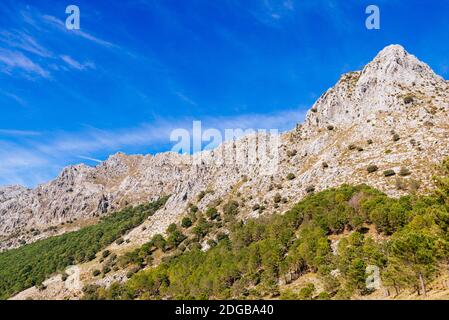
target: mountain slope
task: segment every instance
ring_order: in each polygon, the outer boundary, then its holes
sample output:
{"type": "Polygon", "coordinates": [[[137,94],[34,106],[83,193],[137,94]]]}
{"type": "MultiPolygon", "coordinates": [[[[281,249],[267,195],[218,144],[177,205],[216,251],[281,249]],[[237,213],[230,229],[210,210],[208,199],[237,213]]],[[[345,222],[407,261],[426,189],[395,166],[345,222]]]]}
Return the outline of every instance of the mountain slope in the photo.
{"type": "MultiPolygon", "coordinates": [[[[68,268],[63,275],[55,275],[40,285],[21,292],[14,299],[152,299],[262,299],[266,298],[295,299],[427,299],[444,299],[449,297],[449,287],[447,267],[449,247],[449,158],[434,174],[443,176],[436,179],[436,191],[426,196],[408,196],[397,199],[391,198],[365,185],[355,187],[346,185],[307,196],[283,214],[268,214],[242,223],[238,218],[239,206],[226,206],[214,214],[209,210],[204,213],[192,208],[180,224],[168,226],[165,237],[157,235],[141,246],[130,248],[123,240],[112,245],[94,260],[68,268]],[[381,282],[374,288],[367,288],[367,266],[377,266],[381,282]],[[185,219],[193,222],[185,223],[185,219]]],[[[4,254],[0,254],[0,264],[4,254]]]]}
{"type": "Polygon", "coordinates": [[[130,234],[136,239],[145,239],[152,234],[162,231],[186,212],[189,203],[196,202],[199,194],[205,194],[197,204],[202,211],[213,201],[235,197],[246,200],[241,216],[256,216],[260,214],[252,208],[271,201],[279,191],[287,201],[270,208],[270,212],[286,210],[289,204],[300,199],[312,189],[320,190],[346,183],[367,183],[393,196],[404,194],[410,186],[423,192],[430,187],[431,175],[428,169],[449,154],[449,94],[447,81],[438,76],[426,65],[397,45],[385,47],[363,70],[343,75],[335,86],[327,91],[308,112],[305,122],[292,131],[281,135],[278,148],[279,166],[272,175],[261,174],[269,164],[262,159],[255,163],[235,161],[235,150],[243,150],[244,154],[249,154],[252,146],[264,143],[261,135],[251,135],[234,142],[226,142],[215,150],[201,153],[192,157],[169,153],[147,156],[116,154],[95,168],[80,165],[66,168],[57,179],[31,190],[20,187],[0,188],[0,250],[78,228],[76,224],[67,223],[76,220],[80,222],[134,204],[156,199],[162,194],[172,194],[167,204],[152,220],[150,228],[130,234]],[[394,170],[397,174],[402,166],[411,172],[400,185],[393,178],[383,176],[383,170],[394,170]],[[379,170],[369,174],[367,168],[375,164],[379,170]],[[288,174],[294,174],[294,179],[287,179],[288,174]]]}
{"type": "MultiPolygon", "coordinates": [[[[217,149],[192,156],[164,153],[153,156],[115,154],[95,168],[80,165],[66,168],[58,178],[33,190],[17,186],[0,188],[0,249],[10,248],[40,239],[78,229],[85,225],[95,223],[98,217],[128,206],[155,200],[162,195],[171,195],[164,207],[123,237],[124,243],[109,245],[106,249],[115,254],[124,254],[138,248],[158,233],[164,233],[170,224],[178,222],[195,207],[200,212],[206,212],[209,207],[224,213],[235,200],[239,205],[237,219],[245,220],[274,213],[283,213],[309,193],[339,186],[345,183],[355,185],[365,183],[395,197],[411,193],[425,193],[432,189],[433,167],[449,155],[449,99],[448,82],[438,76],[425,64],[399,46],[395,45],[384,48],[363,70],[343,75],[335,86],[327,91],[310,109],[304,122],[291,131],[279,135],[279,145],[274,144],[278,153],[278,166],[270,173],[272,162],[263,157],[251,162],[246,160],[252,156],[254,147],[261,148],[266,144],[267,135],[255,134],[221,145],[217,149]]],[[[92,283],[104,286],[125,279],[126,270],[110,272],[103,279],[92,279],[92,273],[102,265],[101,258],[68,269],[68,280],[63,282],[59,274],[45,281],[48,289],[41,291],[31,287],[16,298],[37,297],[52,298],[79,297],[83,284],[92,283]]],[[[205,241],[202,248],[207,249],[209,245],[205,241]]]]}

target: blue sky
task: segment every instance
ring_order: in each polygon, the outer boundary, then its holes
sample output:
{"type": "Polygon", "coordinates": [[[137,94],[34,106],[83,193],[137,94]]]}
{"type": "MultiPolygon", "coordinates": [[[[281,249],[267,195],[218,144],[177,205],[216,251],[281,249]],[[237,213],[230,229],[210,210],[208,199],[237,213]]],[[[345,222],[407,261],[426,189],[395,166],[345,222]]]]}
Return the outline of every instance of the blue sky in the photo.
{"type": "Polygon", "coordinates": [[[92,165],[118,151],[129,153],[154,153],[170,149],[169,133],[174,128],[191,128],[193,120],[202,120],[203,127],[228,128],[275,128],[286,131],[303,119],[304,113],[320,95],[337,81],[341,73],[360,69],[388,44],[397,43],[429,64],[438,73],[447,79],[449,68],[449,1],[387,0],[376,1],[350,0],[250,0],[190,1],[170,0],[77,1],[41,0],[37,1],[1,0],[0,9],[0,185],[17,184],[32,186],[55,177],[64,166],[82,162],[92,165]],[[366,30],[365,25],[365,8],[371,3],[381,8],[381,30],[366,30]],[[66,8],[70,3],[79,6],[81,13],[81,29],[77,31],[65,29],[66,8]]]}

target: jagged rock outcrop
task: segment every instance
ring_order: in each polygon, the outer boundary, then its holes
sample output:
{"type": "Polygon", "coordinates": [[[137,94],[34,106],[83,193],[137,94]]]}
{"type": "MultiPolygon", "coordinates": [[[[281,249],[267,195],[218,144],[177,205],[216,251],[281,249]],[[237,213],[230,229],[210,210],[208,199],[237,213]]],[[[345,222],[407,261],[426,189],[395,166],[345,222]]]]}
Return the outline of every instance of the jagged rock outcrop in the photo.
{"type": "MultiPolygon", "coordinates": [[[[375,120],[380,114],[399,113],[408,114],[418,104],[430,107],[445,108],[443,100],[447,97],[447,82],[432,71],[429,66],[419,60],[414,56],[407,53],[401,46],[393,45],[387,47],[378,54],[375,59],[371,62],[361,71],[348,73],[341,77],[337,85],[326,92],[316,103],[309,112],[306,122],[309,134],[316,128],[324,129],[329,125],[350,126],[356,124],[361,124],[366,120],[375,120]],[[404,101],[406,97],[412,98],[414,101],[404,101]]],[[[432,118],[430,113],[425,112],[415,119],[424,121],[432,118]]],[[[396,122],[403,122],[408,119],[397,117],[396,122]]]]}
{"type": "Polygon", "coordinates": [[[48,228],[68,221],[88,219],[127,206],[151,200],[163,195],[172,195],[165,208],[152,218],[146,231],[133,231],[132,237],[146,239],[151,234],[164,231],[167,226],[184,214],[189,202],[196,203],[202,210],[217,199],[235,198],[242,203],[242,217],[257,215],[252,209],[255,204],[265,204],[270,212],[283,210],[312,190],[316,191],[345,183],[367,183],[395,196],[403,194],[408,187],[425,191],[431,184],[431,174],[429,167],[449,155],[449,99],[448,82],[435,74],[427,65],[405,51],[401,46],[393,45],[384,49],[363,70],[346,74],[314,104],[303,123],[292,131],[281,134],[278,138],[263,134],[252,134],[236,141],[227,142],[216,149],[191,156],[168,153],[154,155],[127,155],[118,153],[96,167],[81,165],[66,168],[57,179],[32,190],[17,186],[0,188],[0,250],[62,231],[48,228]],[[400,183],[394,178],[383,176],[382,171],[392,168],[398,174],[402,166],[411,172],[400,183]],[[273,198],[279,192],[287,201],[272,208],[273,198]],[[272,148],[270,157],[260,156],[260,150],[268,144],[272,148]],[[378,172],[368,173],[366,168],[374,164],[380,168],[378,172]],[[198,201],[198,196],[202,191],[204,196],[198,201]],[[286,179],[291,172],[295,178],[286,179]]]}

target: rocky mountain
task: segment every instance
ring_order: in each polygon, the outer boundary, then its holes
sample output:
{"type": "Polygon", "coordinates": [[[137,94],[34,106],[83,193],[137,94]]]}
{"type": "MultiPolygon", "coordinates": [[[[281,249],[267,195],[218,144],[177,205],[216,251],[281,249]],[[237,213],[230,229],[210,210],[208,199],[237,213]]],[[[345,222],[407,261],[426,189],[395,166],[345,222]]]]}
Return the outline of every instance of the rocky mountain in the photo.
{"type": "Polygon", "coordinates": [[[78,228],[93,221],[100,216],[124,207],[149,201],[163,195],[172,195],[165,207],[145,223],[148,227],[135,229],[127,236],[134,243],[142,242],[153,234],[164,231],[170,223],[178,221],[188,208],[189,203],[194,203],[203,210],[213,201],[238,198],[244,205],[241,212],[243,218],[261,214],[261,210],[253,210],[258,206],[267,207],[266,212],[281,212],[308,193],[347,183],[355,184],[366,183],[393,196],[398,196],[407,192],[423,192],[431,186],[432,177],[429,168],[449,155],[449,83],[434,73],[431,68],[396,44],[385,48],[363,70],[344,74],[335,86],[322,95],[309,111],[304,122],[291,131],[275,136],[261,133],[248,135],[235,141],[226,142],[216,149],[191,156],[168,153],[153,155],[128,155],[117,153],[96,167],[81,165],[68,167],[54,180],[33,189],[16,186],[0,187],[0,249],[5,249],[78,228]],[[273,206],[273,198],[280,192],[284,200],[273,206]],[[269,156],[258,156],[267,145],[269,156]]]}

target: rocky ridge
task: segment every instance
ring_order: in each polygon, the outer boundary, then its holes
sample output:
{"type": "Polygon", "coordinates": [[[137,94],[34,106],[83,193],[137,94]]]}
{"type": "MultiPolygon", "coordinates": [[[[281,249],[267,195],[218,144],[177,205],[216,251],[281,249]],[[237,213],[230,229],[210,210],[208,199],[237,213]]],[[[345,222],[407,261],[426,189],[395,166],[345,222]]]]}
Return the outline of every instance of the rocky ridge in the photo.
{"type": "Polygon", "coordinates": [[[260,214],[253,206],[260,204],[268,207],[267,212],[281,212],[308,193],[347,183],[366,183],[396,197],[413,189],[424,191],[431,186],[431,174],[429,167],[449,155],[449,99],[448,82],[434,73],[427,65],[405,51],[400,45],[385,47],[363,70],[343,75],[335,86],[322,95],[309,111],[304,122],[291,131],[274,137],[259,134],[249,135],[238,140],[225,143],[216,149],[191,156],[168,153],[153,155],[126,155],[119,152],[95,168],[82,165],[68,167],[54,180],[33,189],[16,186],[0,187],[0,250],[10,248],[48,236],[78,228],[77,222],[88,221],[117,209],[155,199],[161,195],[172,195],[165,207],[144,224],[150,226],[143,232],[141,227],[128,234],[135,244],[143,242],[151,235],[163,231],[170,223],[175,222],[186,212],[189,203],[195,203],[202,210],[218,199],[235,199],[243,204],[241,214],[243,218],[260,214]],[[254,148],[261,149],[271,138],[279,138],[278,143],[270,145],[275,158],[254,156],[254,148]],[[398,182],[395,177],[384,177],[383,170],[394,170],[397,176],[402,167],[410,172],[398,182]],[[273,197],[279,192],[286,200],[273,207],[273,197]],[[376,165],[379,170],[370,174],[366,168],[376,165]],[[273,171],[273,163],[277,164],[273,171]]]}

